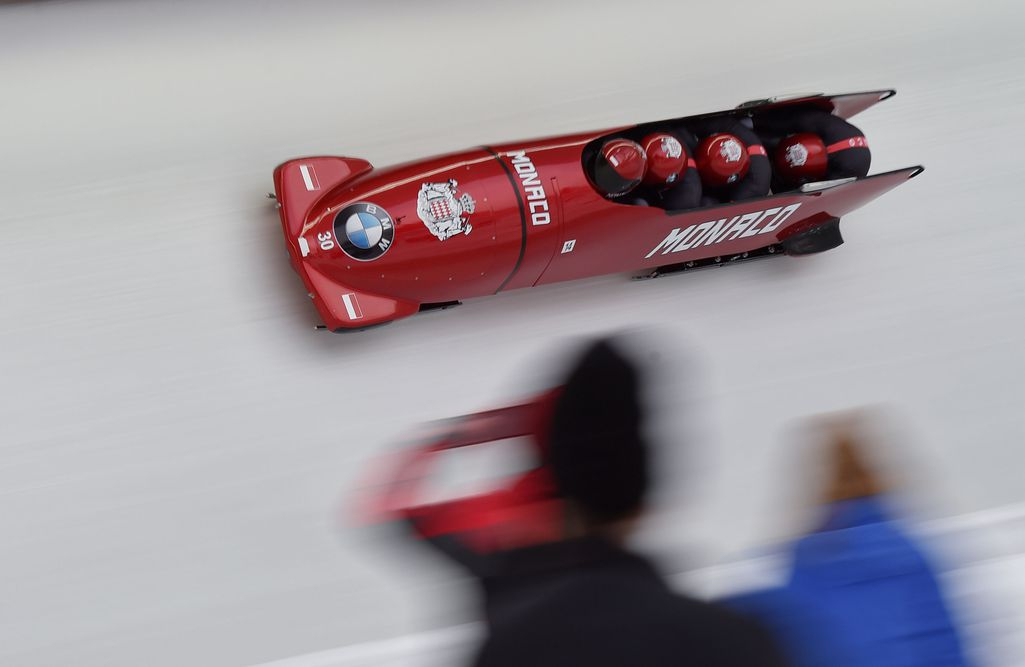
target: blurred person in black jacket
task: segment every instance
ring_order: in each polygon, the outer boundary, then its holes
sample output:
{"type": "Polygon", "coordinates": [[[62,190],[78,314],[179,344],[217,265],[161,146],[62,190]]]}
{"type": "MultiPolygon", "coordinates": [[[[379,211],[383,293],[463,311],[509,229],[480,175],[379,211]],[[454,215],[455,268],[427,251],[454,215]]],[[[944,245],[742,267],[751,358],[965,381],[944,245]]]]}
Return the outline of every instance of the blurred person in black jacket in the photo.
{"type": "MultiPolygon", "coordinates": [[[[404,514],[420,535],[472,571],[483,587],[488,633],[474,661],[478,667],[580,665],[589,667],[685,665],[708,667],[756,666],[773,667],[786,664],[772,638],[757,622],[714,604],[699,601],[674,592],[650,562],[624,545],[643,512],[653,466],[652,449],[645,437],[639,371],[610,341],[600,340],[585,347],[562,387],[547,395],[539,467],[502,492],[464,502],[425,506],[404,514]],[[492,515],[500,504],[503,518],[513,515],[508,508],[516,504],[518,527],[505,523],[500,549],[486,549],[480,516],[492,515]],[[446,524],[475,535],[477,539],[458,538],[455,529],[438,528],[446,524]]],[[[502,412],[482,413],[482,422],[500,423],[502,412]]]]}

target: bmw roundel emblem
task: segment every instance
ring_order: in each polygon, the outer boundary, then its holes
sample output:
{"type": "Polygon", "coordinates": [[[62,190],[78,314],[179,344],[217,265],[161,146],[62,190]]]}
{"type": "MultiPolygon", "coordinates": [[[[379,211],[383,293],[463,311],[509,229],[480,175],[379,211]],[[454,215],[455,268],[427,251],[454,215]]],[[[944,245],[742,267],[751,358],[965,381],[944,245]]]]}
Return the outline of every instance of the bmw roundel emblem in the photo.
{"type": "Polygon", "coordinates": [[[333,226],[335,234],[343,251],[352,258],[361,261],[371,261],[383,255],[392,244],[394,236],[394,221],[384,209],[371,203],[361,202],[344,207],[335,217],[333,226]]]}

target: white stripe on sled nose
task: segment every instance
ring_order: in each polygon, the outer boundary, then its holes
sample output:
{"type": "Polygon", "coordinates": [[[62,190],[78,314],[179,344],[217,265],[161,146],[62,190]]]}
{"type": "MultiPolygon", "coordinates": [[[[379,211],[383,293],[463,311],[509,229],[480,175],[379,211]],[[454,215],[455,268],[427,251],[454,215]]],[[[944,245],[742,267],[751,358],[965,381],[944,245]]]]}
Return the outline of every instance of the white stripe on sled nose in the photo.
{"type": "Polygon", "coordinates": [[[303,164],[304,165],[300,165],[300,171],[307,191],[319,190],[320,186],[316,176],[316,174],[312,166],[303,164]]]}
{"type": "Polygon", "coordinates": [[[362,319],[363,315],[355,294],[356,293],[347,293],[341,296],[346,309],[346,311],[350,320],[362,319]]]}

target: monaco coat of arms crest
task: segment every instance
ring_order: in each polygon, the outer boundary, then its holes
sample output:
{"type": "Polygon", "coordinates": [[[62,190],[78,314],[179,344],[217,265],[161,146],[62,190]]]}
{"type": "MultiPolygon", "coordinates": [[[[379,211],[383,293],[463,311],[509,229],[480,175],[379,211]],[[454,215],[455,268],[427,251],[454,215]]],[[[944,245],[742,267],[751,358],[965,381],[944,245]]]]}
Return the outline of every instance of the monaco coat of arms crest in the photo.
{"type": "Polygon", "coordinates": [[[457,197],[457,181],[452,179],[442,183],[423,183],[418,196],[417,209],[418,215],[430,232],[442,242],[460,233],[468,235],[472,230],[472,226],[469,222],[469,217],[475,210],[475,202],[467,192],[457,197]]]}

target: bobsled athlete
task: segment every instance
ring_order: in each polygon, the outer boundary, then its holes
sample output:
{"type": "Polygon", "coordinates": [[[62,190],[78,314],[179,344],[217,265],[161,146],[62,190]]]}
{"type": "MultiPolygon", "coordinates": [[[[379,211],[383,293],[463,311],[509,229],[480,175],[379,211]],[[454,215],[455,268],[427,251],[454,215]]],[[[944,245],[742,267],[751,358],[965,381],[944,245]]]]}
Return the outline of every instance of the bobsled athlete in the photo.
{"type": "Polygon", "coordinates": [[[774,146],[772,151],[774,172],[773,191],[783,191],[796,188],[808,182],[867,176],[871,163],[871,153],[866,139],[861,130],[842,118],[820,109],[781,110],[758,117],[756,129],[774,146]]]}
{"type": "Polygon", "coordinates": [[[693,156],[697,141],[687,129],[681,128],[677,130],[653,132],[645,136],[640,143],[647,157],[647,169],[640,186],[635,193],[640,199],[639,203],[671,210],[682,210],[699,206],[702,192],[701,182],[693,156]]]}
{"type": "Polygon", "coordinates": [[[766,151],[761,139],[745,122],[731,117],[720,117],[699,122],[695,130],[701,139],[695,153],[695,160],[704,190],[701,203],[707,205],[746,200],[763,196],[768,193],[771,179],[771,169],[766,151]]]}
{"type": "Polygon", "coordinates": [[[623,138],[613,138],[604,142],[596,152],[587,171],[590,179],[599,192],[611,199],[617,199],[630,193],[641,183],[647,168],[647,156],[643,147],[636,142],[623,138]]]}
{"type": "MultiPolygon", "coordinates": [[[[534,406],[482,414],[481,428],[496,428],[500,438],[534,428],[540,465],[500,492],[436,506],[408,507],[400,511],[421,535],[466,566],[481,580],[489,631],[474,661],[480,667],[585,665],[592,667],[695,665],[776,667],[785,664],[773,640],[758,623],[725,608],[676,594],[648,560],[630,550],[625,543],[643,513],[654,466],[647,437],[639,371],[611,340],[599,340],[586,346],[571,368],[563,386],[542,397],[534,406]]],[[[408,483],[424,473],[420,463],[402,468],[396,478],[403,502],[412,502],[408,483]]]]}

